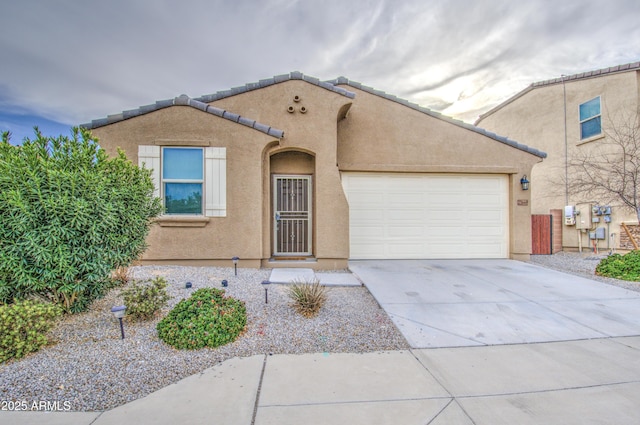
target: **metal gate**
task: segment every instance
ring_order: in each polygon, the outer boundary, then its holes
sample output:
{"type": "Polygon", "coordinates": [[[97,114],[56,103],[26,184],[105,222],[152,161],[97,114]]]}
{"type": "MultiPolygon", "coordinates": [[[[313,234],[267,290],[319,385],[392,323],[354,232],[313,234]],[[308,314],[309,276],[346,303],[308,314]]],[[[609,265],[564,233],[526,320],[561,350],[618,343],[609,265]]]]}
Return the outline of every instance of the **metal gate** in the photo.
{"type": "Polygon", "coordinates": [[[305,255],[311,255],[311,176],[294,176],[274,175],[273,179],[274,185],[274,255],[290,256],[305,255]]]}

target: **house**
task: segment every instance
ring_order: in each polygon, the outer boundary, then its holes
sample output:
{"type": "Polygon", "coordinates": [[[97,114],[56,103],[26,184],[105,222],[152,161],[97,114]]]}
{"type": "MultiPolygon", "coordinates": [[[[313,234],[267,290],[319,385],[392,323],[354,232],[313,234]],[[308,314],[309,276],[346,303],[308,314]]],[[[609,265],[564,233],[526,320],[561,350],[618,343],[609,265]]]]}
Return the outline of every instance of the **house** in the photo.
{"type": "Polygon", "coordinates": [[[295,72],[194,99],[184,95],[117,114],[85,124],[111,155],[120,147],[129,158],[152,169],[158,196],[162,198],[167,211],[151,230],[142,263],[198,265],[229,265],[232,257],[237,256],[244,267],[305,267],[319,269],[346,269],[348,259],[496,258],[528,258],[531,244],[529,191],[523,191],[519,180],[546,156],[542,152],[341,77],[332,81],[323,81],[295,72]]]}
{"type": "Polygon", "coordinates": [[[634,211],[601,193],[582,194],[579,185],[573,184],[576,180],[576,170],[571,164],[577,158],[589,153],[599,158],[610,149],[611,133],[624,124],[624,120],[638,111],[640,91],[639,83],[640,62],[629,64],[533,83],[522,91],[484,114],[477,120],[476,124],[524,143],[534,145],[548,153],[548,159],[534,166],[529,179],[531,183],[532,215],[552,215],[557,217],[555,231],[563,249],[582,249],[586,247],[602,249],[634,248],[623,242],[628,238],[624,224],[637,224],[637,217],[634,211]]]}

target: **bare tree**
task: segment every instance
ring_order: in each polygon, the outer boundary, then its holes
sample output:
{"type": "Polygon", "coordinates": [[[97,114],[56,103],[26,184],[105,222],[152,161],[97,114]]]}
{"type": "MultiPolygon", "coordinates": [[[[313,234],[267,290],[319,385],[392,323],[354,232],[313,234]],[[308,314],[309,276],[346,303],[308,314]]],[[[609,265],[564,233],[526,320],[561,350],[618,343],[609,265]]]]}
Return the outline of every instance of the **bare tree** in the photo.
{"type": "Polygon", "coordinates": [[[602,203],[619,203],[635,211],[640,223],[640,109],[630,113],[628,110],[620,112],[614,119],[609,116],[603,128],[605,138],[577,147],[568,162],[569,180],[567,185],[570,193],[586,200],[598,199],[602,203]]]}

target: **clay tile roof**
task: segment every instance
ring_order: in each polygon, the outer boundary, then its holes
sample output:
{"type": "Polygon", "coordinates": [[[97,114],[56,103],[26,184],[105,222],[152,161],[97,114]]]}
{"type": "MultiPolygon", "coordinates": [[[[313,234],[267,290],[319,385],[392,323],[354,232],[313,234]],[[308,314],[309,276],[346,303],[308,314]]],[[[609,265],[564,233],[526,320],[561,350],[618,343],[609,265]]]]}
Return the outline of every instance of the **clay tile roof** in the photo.
{"type": "Polygon", "coordinates": [[[206,104],[221,99],[291,80],[301,80],[349,98],[354,98],[356,94],[334,85],[306,75],[298,71],[280,75],[241,86],[194,98],[190,98],[184,94],[173,99],[160,100],[154,103],[103,118],[94,120],[80,126],[87,129],[93,129],[104,126],[175,105],[189,106],[255,129],[262,132],[278,138],[284,138],[284,131],[273,128],[250,119],[206,104]]]}
{"type": "Polygon", "coordinates": [[[523,151],[530,153],[541,158],[546,158],[547,154],[539,150],[517,142],[510,139],[496,134],[476,126],[457,120],[411,102],[372,88],[365,86],[360,83],[350,80],[342,76],[328,82],[337,85],[346,85],[369,93],[403,105],[437,119],[442,120],[451,124],[480,134],[523,151]]]}
{"type": "Polygon", "coordinates": [[[249,83],[244,86],[233,88],[229,90],[219,91],[215,93],[201,96],[195,99],[197,100],[208,103],[238,94],[266,87],[287,81],[294,80],[301,80],[352,99],[356,96],[354,93],[337,86],[329,82],[325,82],[321,81],[317,78],[306,75],[298,71],[287,74],[278,75],[271,78],[261,80],[256,83],[249,83]]]}
{"type": "Polygon", "coordinates": [[[540,157],[545,158],[547,154],[536,149],[516,142],[507,138],[487,131],[483,129],[446,116],[419,105],[350,80],[345,77],[339,77],[333,80],[321,81],[317,78],[308,76],[298,71],[280,75],[253,83],[206,95],[195,98],[190,98],[185,94],[172,99],[163,100],[131,110],[116,114],[81,125],[82,128],[93,129],[165,108],[179,105],[192,107],[252,128],[278,138],[284,138],[284,131],[280,130],[228,111],[207,104],[228,97],[292,80],[301,80],[351,99],[355,98],[355,93],[338,86],[346,85],[381,97],[408,107],[425,114],[457,126],[483,135],[497,141],[540,157]]]}
{"type": "Polygon", "coordinates": [[[583,79],[594,78],[616,73],[634,71],[640,71],[640,61],[626,64],[570,75],[531,83],[528,87],[511,97],[490,109],[490,110],[484,113],[476,120],[476,124],[478,123],[488,116],[532,90],[542,87],[570,82],[583,79]]]}
{"type": "Polygon", "coordinates": [[[161,109],[173,106],[188,106],[255,129],[271,136],[278,138],[284,138],[284,131],[269,126],[216,107],[209,105],[203,101],[190,98],[184,94],[173,99],[162,100],[150,105],[141,106],[139,108],[108,116],[107,118],[98,119],[94,120],[90,123],[82,124],[81,127],[88,129],[94,129],[161,109]]]}

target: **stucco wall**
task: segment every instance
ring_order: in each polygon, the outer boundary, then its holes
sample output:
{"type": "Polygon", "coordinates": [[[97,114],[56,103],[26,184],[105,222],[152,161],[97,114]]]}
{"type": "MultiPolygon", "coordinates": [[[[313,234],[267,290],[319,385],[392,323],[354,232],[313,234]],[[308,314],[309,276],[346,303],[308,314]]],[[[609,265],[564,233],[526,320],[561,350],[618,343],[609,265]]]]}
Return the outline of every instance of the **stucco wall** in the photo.
{"type": "MultiPolygon", "coordinates": [[[[285,136],[279,145],[275,145],[270,148],[264,160],[268,164],[271,156],[279,152],[292,151],[304,152],[314,157],[315,169],[313,174],[314,190],[314,210],[313,214],[314,238],[314,256],[327,268],[346,267],[346,260],[349,256],[348,206],[342,189],[337,162],[336,143],[338,118],[348,107],[353,100],[346,97],[303,81],[294,80],[213,102],[214,106],[236,112],[285,131],[285,136]],[[289,112],[289,107],[293,107],[293,112],[289,112]]],[[[272,221],[272,208],[268,200],[263,206],[263,228],[270,228],[272,221]]],[[[278,173],[299,173],[294,162],[287,166],[279,162],[276,170],[269,170],[269,174],[278,173]]],[[[271,250],[270,240],[264,240],[263,251],[271,250]]]]}
{"type": "MultiPolygon", "coordinates": [[[[623,110],[636,110],[638,103],[638,72],[625,72],[592,78],[572,80],[530,89],[484,117],[478,122],[478,126],[485,128],[547,152],[548,156],[545,161],[534,166],[530,176],[533,214],[548,214],[551,209],[560,209],[567,205],[574,205],[584,202],[611,204],[613,213],[611,228],[617,228],[622,221],[635,220],[635,214],[619,203],[610,203],[597,198],[589,199],[567,190],[565,184],[566,160],[575,157],[577,150],[586,151],[600,147],[605,136],[595,137],[585,142],[580,140],[579,105],[600,95],[603,128],[612,128],[612,123],[619,119],[619,112],[623,110]]],[[[585,232],[578,232],[574,226],[563,226],[563,246],[569,248],[578,248],[581,237],[583,246],[589,245],[588,236],[585,232]]]]}
{"type": "Polygon", "coordinates": [[[195,146],[227,147],[227,217],[209,217],[202,227],[191,227],[195,223],[159,220],[159,224],[154,225],[148,238],[149,247],[141,260],[157,262],[166,261],[205,264],[214,259],[230,259],[234,255],[258,265],[259,260],[264,257],[263,242],[264,233],[261,208],[264,197],[261,168],[263,152],[269,144],[277,143],[277,139],[260,132],[187,106],[174,106],[114,124],[94,129],[93,134],[103,141],[102,145],[112,155],[119,146],[124,150],[128,158],[137,163],[138,145],[195,146]]]}
{"type": "Polygon", "coordinates": [[[531,251],[530,209],[529,192],[521,190],[520,179],[524,174],[530,174],[533,165],[540,162],[541,158],[478,133],[463,128],[361,90],[345,87],[356,92],[356,98],[347,119],[339,121],[338,157],[340,169],[344,171],[361,171],[479,173],[505,174],[509,176],[509,188],[510,257],[526,259],[531,251]]]}
{"type": "Polygon", "coordinates": [[[143,259],[154,263],[227,264],[232,256],[240,256],[242,266],[268,265],[273,249],[272,174],[309,174],[313,176],[313,254],[318,263],[301,265],[319,268],[345,268],[349,257],[349,209],[340,179],[340,171],[369,171],[503,174],[509,176],[510,257],[527,258],[531,250],[530,227],[530,192],[521,190],[519,180],[523,174],[531,175],[531,169],[541,158],[488,137],[375,95],[347,86],[343,88],[356,93],[355,100],[302,80],[289,80],[214,101],[212,105],[284,131],[284,137],[280,139],[188,106],[173,106],[94,129],[94,134],[104,141],[103,145],[111,154],[120,146],[132,161],[137,162],[138,145],[185,146],[210,146],[227,148],[227,217],[210,217],[193,221],[179,218],[161,219],[148,238],[149,248],[143,259]]]}

